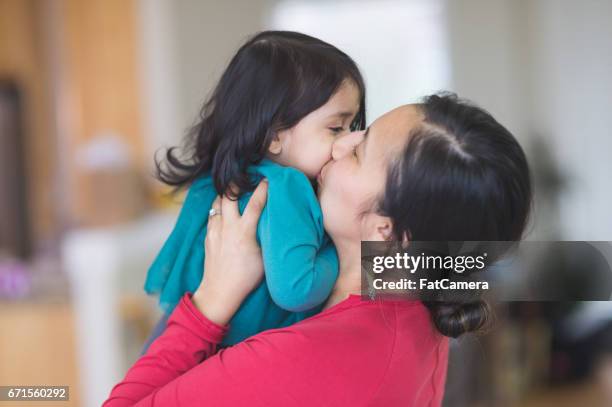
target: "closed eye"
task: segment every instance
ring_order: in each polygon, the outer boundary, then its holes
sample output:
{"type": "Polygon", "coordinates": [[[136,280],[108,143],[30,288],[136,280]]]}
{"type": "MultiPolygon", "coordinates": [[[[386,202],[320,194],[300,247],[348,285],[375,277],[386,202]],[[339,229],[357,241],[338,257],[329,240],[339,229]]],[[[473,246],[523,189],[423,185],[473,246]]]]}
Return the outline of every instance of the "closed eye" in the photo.
{"type": "Polygon", "coordinates": [[[329,128],[334,134],[338,134],[345,130],[344,129],[343,127],[331,127],[329,128]]]}

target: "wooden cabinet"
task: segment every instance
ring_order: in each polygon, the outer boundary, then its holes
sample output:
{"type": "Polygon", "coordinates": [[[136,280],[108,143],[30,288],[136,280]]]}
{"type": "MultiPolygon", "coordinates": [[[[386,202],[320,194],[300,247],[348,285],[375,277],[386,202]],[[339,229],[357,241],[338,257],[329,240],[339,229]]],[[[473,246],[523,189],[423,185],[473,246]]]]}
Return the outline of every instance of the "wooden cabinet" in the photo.
{"type": "Polygon", "coordinates": [[[79,388],[76,355],[76,342],[72,307],[68,304],[59,304],[16,302],[12,303],[0,302],[0,384],[5,385],[70,385],[70,402],[36,402],[36,406],[79,406],[79,388]]]}

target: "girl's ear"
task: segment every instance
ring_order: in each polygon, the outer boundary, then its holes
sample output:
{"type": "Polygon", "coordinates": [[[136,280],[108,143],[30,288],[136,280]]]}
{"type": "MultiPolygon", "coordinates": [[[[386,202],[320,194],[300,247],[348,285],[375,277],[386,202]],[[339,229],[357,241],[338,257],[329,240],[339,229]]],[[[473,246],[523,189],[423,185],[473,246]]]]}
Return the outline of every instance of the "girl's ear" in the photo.
{"type": "Polygon", "coordinates": [[[268,152],[273,155],[280,155],[282,151],[283,147],[283,141],[282,140],[286,137],[288,130],[284,130],[276,133],[273,139],[268,148],[268,152]]]}
{"type": "Polygon", "coordinates": [[[275,137],[270,144],[268,148],[268,152],[273,155],[279,155],[282,151],[282,144],[278,136],[275,136],[275,137]]]}
{"type": "Polygon", "coordinates": [[[367,213],[362,220],[362,240],[373,241],[387,241],[393,239],[393,223],[391,218],[374,213],[367,213]]]}

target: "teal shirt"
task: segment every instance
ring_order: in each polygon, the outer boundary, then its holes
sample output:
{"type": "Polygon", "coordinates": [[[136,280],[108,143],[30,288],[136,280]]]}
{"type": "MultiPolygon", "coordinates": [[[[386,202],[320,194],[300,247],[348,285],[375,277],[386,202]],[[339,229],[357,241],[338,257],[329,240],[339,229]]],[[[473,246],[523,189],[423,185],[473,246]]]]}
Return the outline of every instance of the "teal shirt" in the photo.
{"type": "MultiPolygon", "coordinates": [[[[338,260],[335,247],[324,231],[321,208],[308,178],[297,170],[279,165],[266,159],[258,165],[250,167],[249,171],[255,179],[266,177],[269,183],[267,201],[258,223],[257,238],[262,250],[265,276],[264,280],[246,299],[231,321],[229,330],[222,345],[231,345],[264,330],[291,325],[320,311],[322,305],[331,292],[338,274],[338,260]]],[[[201,282],[204,270],[204,241],[207,229],[208,213],[216,194],[211,176],[203,176],[195,181],[190,188],[174,228],[148,272],[145,287],[147,294],[160,294],[160,306],[167,314],[172,311],[184,293],[195,291],[201,282]]],[[[239,207],[241,214],[252,194],[248,193],[239,198],[239,207]]]]}

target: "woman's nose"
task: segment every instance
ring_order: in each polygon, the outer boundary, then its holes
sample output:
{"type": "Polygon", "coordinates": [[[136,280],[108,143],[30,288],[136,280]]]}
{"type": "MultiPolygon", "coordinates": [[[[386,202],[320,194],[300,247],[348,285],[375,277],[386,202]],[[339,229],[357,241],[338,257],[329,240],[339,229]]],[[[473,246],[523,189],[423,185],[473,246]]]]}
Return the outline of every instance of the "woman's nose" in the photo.
{"type": "Polygon", "coordinates": [[[344,157],[355,149],[358,144],[360,144],[363,139],[365,131],[356,131],[337,137],[334,141],[332,148],[332,160],[338,160],[344,157]]]}

